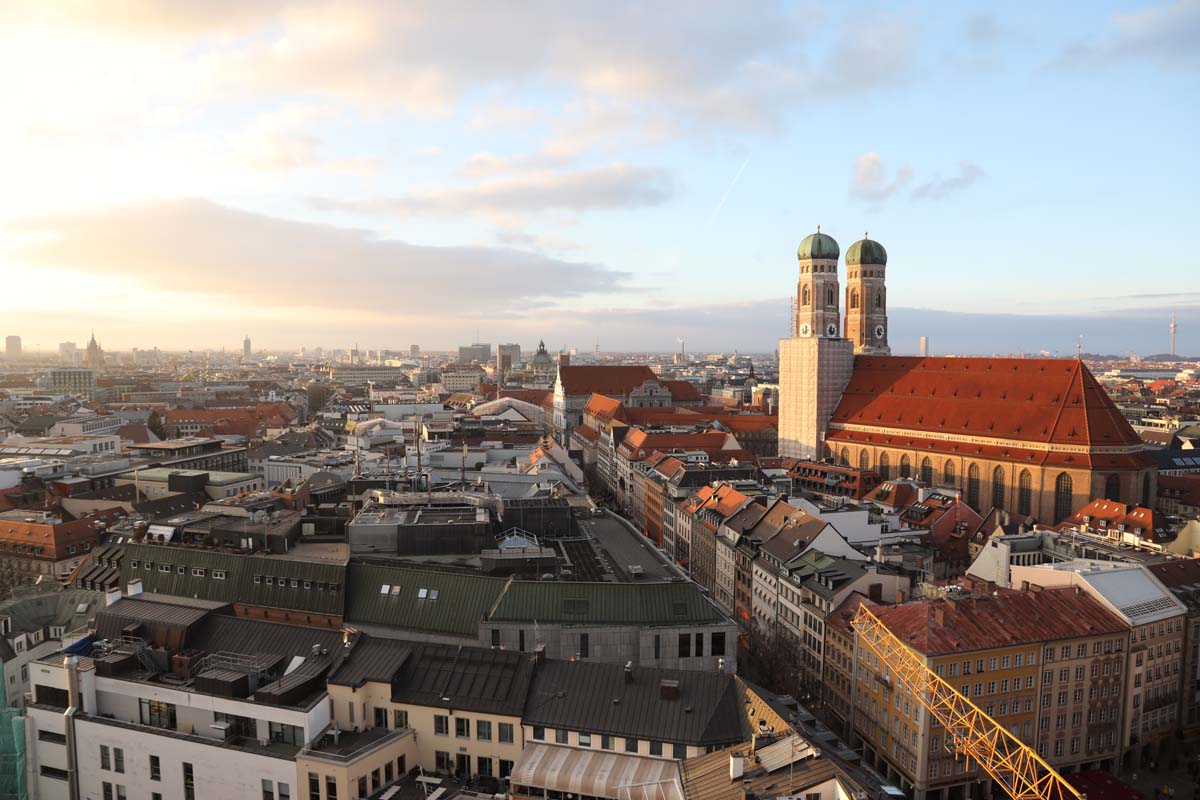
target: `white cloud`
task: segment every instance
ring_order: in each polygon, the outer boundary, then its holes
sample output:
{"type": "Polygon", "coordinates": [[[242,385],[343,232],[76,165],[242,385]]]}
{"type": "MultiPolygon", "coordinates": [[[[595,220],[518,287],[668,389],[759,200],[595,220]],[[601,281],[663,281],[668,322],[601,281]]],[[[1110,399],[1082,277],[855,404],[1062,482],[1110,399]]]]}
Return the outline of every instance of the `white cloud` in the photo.
{"type": "Polygon", "coordinates": [[[1131,12],[1114,14],[1110,30],[1104,35],[1093,40],[1076,44],[1064,50],[1056,61],[1059,66],[1087,68],[1132,60],[1150,61],[1171,69],[1194,70],[1200,67],[1200,0],[1175,0],[1131,12]]]}
{"type": "Polygon", "coordinates": [[[392,214],[404,216],[481,214],[488,215],[504,215],[553,211],[579,212],[602,209],[637,208],[661,204],[673,195],[671,176],[663,170],[615,163],[607,165],[565,172],[535,171],[485,179],[469,187],[437,187],[415,191],[403,196],[356,200],[318,198],[313,201],[316,207],[392,214]]]}
{"type": "Polygon", "coordinates": [[[906,166],[900,168],[893,178],[889,180],[886,168],[880,155],[876,152],[868,152],[856,160],[850,191],[853,197],[872,203],[882,203],[909,183],[912,177],[912,170],[906,166]]]}
{"type": "Polygon", "coordinates": [[[967,189],[979,180],[986,177],[984,171],[975,164],[968,162],[962,162],[959,166],[959,174],[943,179],[939,173],[934,179],[918,186],[913,190],[912,195],[914,199],[940,199],[950,194],[967,189]]]}
{"type": "Polygon", "coordinates": [[[482,246],[430,247],[380,237],[366,230],[292,221],[238,210],[197,199],[152,202],[27,219],[7,226],[5,230],[24,243],[3,254],[8,261],[34,271],[39,268],[74,270],[131,280],[160,291],[205,291],[244,299],[251,296],[262,305],[322,305],[327,313],[401,313],[419,296],[424,306],[467,310],[528,303],[620,291],[630,276],[597,264],[565,261],[518,249],[482,246]],[[330,295],[328,286],[342,287],[330,295]]]}

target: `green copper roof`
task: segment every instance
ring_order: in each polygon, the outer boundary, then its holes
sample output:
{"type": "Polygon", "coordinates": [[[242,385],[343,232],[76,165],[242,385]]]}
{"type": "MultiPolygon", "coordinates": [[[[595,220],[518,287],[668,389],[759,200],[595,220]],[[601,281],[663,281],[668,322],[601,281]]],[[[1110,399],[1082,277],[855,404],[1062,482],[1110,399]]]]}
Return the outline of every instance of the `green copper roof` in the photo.
{"type": "Polygon", "coordinates": [[[870,265],[887,265],[887,253],[883,246],[878,242],[865,238],[856,242],[849,247],[846,254],[846,266],[855,266],[863,264],[870,265]]]}
{"type": "Polygon", "coordinates": [[[801,243],[798,249],[798,258],[803,260],[808,259],[838,259],[840,251],[837,242],[829,235],[823,233],[819,231],[809,235],[801,243]]]}

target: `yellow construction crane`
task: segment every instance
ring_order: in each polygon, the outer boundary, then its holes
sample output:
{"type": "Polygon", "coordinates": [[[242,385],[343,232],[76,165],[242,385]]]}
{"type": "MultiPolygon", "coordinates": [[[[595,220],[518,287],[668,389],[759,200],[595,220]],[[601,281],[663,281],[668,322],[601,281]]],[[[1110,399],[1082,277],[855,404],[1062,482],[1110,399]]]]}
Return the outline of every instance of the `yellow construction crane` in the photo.
{"type": "Polygon", "coordinates": [[[1030,747],[1022,742],[927,667],[922,658],[898,638],[863,604],[856,613],[852,623],[859,640],[873,652],[899,682],[923,704],[938,723],[945,728],[955,752],[974,760],[1015,800],[1084,800],[1085,796],[1068,783],[1030,747]]]}

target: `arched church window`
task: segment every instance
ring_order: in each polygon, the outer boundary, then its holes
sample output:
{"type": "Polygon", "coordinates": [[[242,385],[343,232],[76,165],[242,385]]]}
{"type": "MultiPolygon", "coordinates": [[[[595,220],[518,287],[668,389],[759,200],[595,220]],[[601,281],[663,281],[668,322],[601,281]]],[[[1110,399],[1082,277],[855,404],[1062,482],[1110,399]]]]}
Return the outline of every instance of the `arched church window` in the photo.
{"type": "Polygon", "coordinates": [[[864,471],[869,469],[870,465],[869,450],[864,449],[860,451],[859,458],[859,469],[864,471]]]}
{"type": "Polygon", "coordinates": [[[850,309],[858,309],[859,305],[859,298],[857,290],[852,290],[850,298],[850,303],[849,305],[850,309]]]}
{"type": "Polygon", "coordinates": [[[956,486],[956,471],[954,462],[948,459],[945,463],[943,473],[943,481],[946,486],[951,487],[956,486]]]}
{"type": "Polygon", "coordinates": [[[1071,514],[1073,499],[1073,480],[1066,472],[1058,474],[1055,484],[1055,524],[1060,522],[1071,514]]]}
{"type": "Polygon", "coordinates": [[[980,471],[977,464],[972,463],[968,468],[967,485],[967,504],[977,511],[980,511],[980,471]]]}
{"type": "Polygon", "coordinates": [[[1023,470],[1019,476],[1018,493],[1018,513],[1025,515],[1031,514],[1032,508],[1032,486],[1031,475],[1028,470],[1023,470]]]}
{"type": "Polygon", "coordinates": [[[849,452],[848,448],[842,447],[839,463],[842,466],[849,466],[850,463],[849,458],[849,452]]]}
{"type": "Polygon", "coordinates": [[[1151,482],[1149,472],[1143,475],[1142,490],[1142,504],[1146,507],[1150,507],[1151,501],[1151,482]]]}
{"type": "Polygon", "coordinates": [[[901,456],[900,467],[900,477],[906,479],[911,477],[911,463],[909,455],[905,454],[901,456]]]}
{"type": "Polygon", "coordinates": [[[875,300],[875,308],[878,309],[882,308],[882,293],[877,292],[875,300]]]}
{"type": "Polygon", "coordinates": [[[998,466],[993,470],[992,491],[992,506],[997,509],[1001,510],[1005,508],[1005,498],[1006,490],[1004,472],[1003,467],[998,466]]]}
{"type": "Polygon", "coordinates": [[[836,304],[834,291],[832,287],[827,287],[827,305],[832,306],[836,304]]]}
{"type": "Polygon", "coordinates": [[[890,477],[890,459],[887,453],[885,452],[879,454],[878,467],[878,471],[882,480],[888,480],[890,477]]]}
{"type": "Polygon", "coordinates": [[[1121,502],[1121,493],[1120,480],[1119,476],[1115,474],[1111,474],[1106,478],[1104,498],[1115,502],[1121,502]]]}
{"type": "Polygon", "coordinates": [[[805,286],[802,290],[802,305],[806,306],[810,305],[810,292],[809,287],[805,286]]]}
{"type": "Polygon", "coordinates": [[[925,457],[921,462],[920,471],[920,478],[922,482],[931,485],[933,482],[933,468],[932,463],[929,457],[925,457]]]}

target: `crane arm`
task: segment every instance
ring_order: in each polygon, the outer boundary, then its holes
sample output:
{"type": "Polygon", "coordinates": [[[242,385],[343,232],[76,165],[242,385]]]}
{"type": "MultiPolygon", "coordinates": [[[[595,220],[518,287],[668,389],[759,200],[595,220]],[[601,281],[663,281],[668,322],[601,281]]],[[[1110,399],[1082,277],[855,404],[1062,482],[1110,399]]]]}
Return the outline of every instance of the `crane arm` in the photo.
{"type": "Polygon", "coordinates": [[[1085,800],[1085,796],[1068,783],[1030,747],[1013,735],[926,666],[924,660],[892,633],[866,606],[862,604],[856,612],[852,625],[862,643],[873,652],[899,682],[922,703],[937,722],[945,728],[956,752],[976,761],[1014,800],[1085,800]]]}

